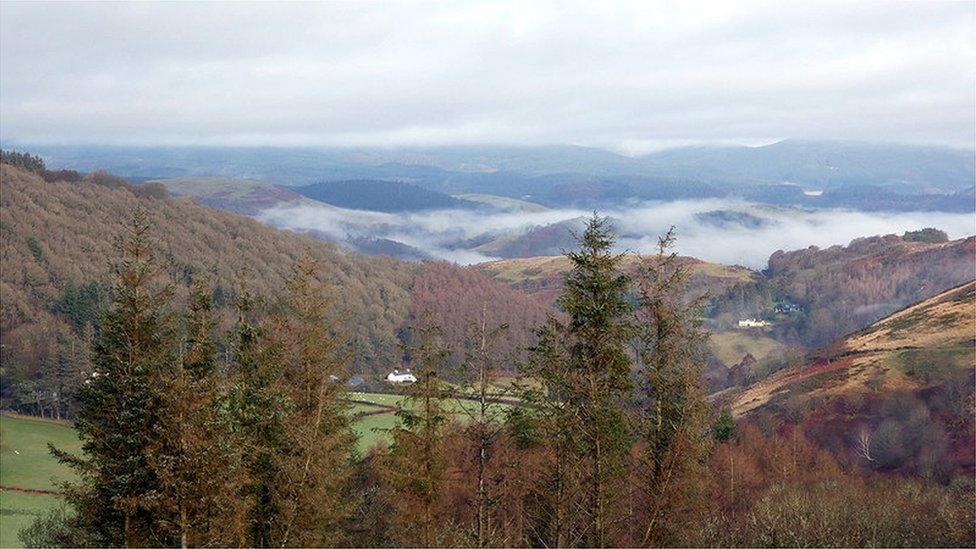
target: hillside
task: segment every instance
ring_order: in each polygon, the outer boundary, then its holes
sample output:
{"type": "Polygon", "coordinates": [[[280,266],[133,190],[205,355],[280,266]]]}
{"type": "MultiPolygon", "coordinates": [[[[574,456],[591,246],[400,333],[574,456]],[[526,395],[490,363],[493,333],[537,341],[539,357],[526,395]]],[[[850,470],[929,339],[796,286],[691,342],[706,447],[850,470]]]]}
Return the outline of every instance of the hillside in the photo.
{"type": "Polygon", "coordinates": [[[486,194],[470,193],[472,194],[459,194],[454,196],[455,198],[471,202],[482,203],[503,210],[524,212],[527,213],[534,213],[546,211],[548,208],[540,204],[515,198],[486,194]]]}
{"type": "Polygon", "coordinates": [[[474,250],[489,257],[512,258],[528,258],[540,256],[557,256],[575,247],[577,243],[574,234],[578,234],[585,225],[587,218],[580,217],[542,226],[532,226],[523,231],[517,231],[505,234],[477,246],[474,250]]]}
{"type": "MultiPolygon", "coordinates": [[[[346,315],[356,369],[365,372],[381,372],[401,363],[400,336],[412,321],[411,312],[426,309],[426,294],[413,292],[414,282],[423,266],[380,257],[368,257],[304,235],[273,229],[249,218],[200,206],[187,199],[138,197],[128,190],[89,183],[45,182],[35,175],[4,164],[0,169],[2,225],[0,289],[0,328],[3,334],[4,366],[15,366],[29,379],[36,379],[52,359],[79,348],[106,297],[110,263],[115,254],[111,244],[120,222],[138,208],[146,209],[156,228],[156,237],[181,297],[189,280],[202,277],[215,285],[214,298],[223,311],[223,328],[229,327],[239,271],[246,270],[249,290],[258,296],[277,296],[297,259],[307,252],[320,263],[321,278],[334,288],[338,304],[346,315]]],[[[508,322],[514,331],[531,332],[541,304],[495,281],[483,280],[481,295],[500,296],[509,306],[498,309],[498,322],[508,322]]],[[[442,278],[468,281],[469,273],[454,265],[440,269],[442,278]]],[[[447,322],[462,322],[448,317],[447,322]]]]}
{"type": "Polygon", "coordinates": [[[261,211],[284,203],[302,201],[302,195],[267,182],[247,179],[235,179],[220,177],[200,177],[198,178],[181,178],[150,180],[145,183],[160,183],[174,195],[194,198],[198,203],[215,208],[248,215],[254,215],[261,211]]]}
{"type": "Polygon", "coordinates": [[[294,188],[295,192],[312,199],[343,208],[387,212],[398,212],[472,207],[477,204],[456,198],[449,195],[423,188],[413,184],[394,181],[372,180],[351,180],[323,182],[294,188]]]}
{"type": "Polygon", "coordinates": [[[955,467],[973,468],[973,376],[976,365],[976,282],[969,282],[896,312],[812,355],[805,365],[780,371],[736,393],[729,401],[734,415],[807,424],[807,431],[835,450],[846,446],[870,465],[884,468],[937,467],[931,460],[942,459],[955,467]]]}
{"type": "Polygon", "coordinates": [[[779,251],[770,256],[767,270],[754,283],[738,286],[717,297],[712,315],[719,325],[730,329],[741,318],[767,318],[774,322],[770,334],[782,341],[812,347],[824,345],[836,338],[867,326],[884,316],[912,303],[931,297],[947,289],[976,278],[976,236],[952,241],[921,242],[910,233],[904,236],[888,235],[855,239],[846,246],[834,246],[824,249],[815,247],[787,252],[779,251]],[[787,315],[775,314],[776,307],[785,303],[796,305],[798,310],[787,315]]]}
{"type": "MultiPolygon", "coordinates": [[[[537,257],[506,259],[483,263],[475,266],[497,280],[501,281],[534,297],[545,303],[552,303],[561,291],[564,276],[570,265],[569,259],[560,255],[537,257]]],[[[743,267],[715,264],[689,257],[680,257],[680,264],[691,270],[692,274],[689,289],[690,293],[695,294],[705,292],[717,293],[737,284],[753,282],[758,277],[757,273],[743,267]]],[[[625,262],[625,269],[635,269],[638,259],[634,257],[626,257],[625,262]]]]}

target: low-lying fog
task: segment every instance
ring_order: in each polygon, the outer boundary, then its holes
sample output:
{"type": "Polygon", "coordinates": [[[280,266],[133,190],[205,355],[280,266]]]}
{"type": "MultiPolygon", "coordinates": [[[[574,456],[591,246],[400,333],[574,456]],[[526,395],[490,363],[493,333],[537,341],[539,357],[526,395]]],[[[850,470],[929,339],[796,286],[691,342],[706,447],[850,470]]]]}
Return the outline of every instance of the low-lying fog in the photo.
{"type": "MultiPolygon", "coordinates": [[[[757,269],[765,268],[768,257],[775,251],[846,244],[854,238],[903,232],[928,227],[943,229],[952,239],[976,234],[976,223],[972,214],[929,212],[864,212],[845,210],[803,210],[716,199],[710,200],[647,203],[601,210],[599,214],[611,216],[618,233],[619,249],[640,252],[653,252],[658,237],[672,225],[676,227],[677,249],[680,254],[726,264],[738,264],[757,269]]],[[[395,214],[350,210],[306,203],[281,206],[263,211],[257,218],[273,226],[299,231],[313,231],[337,241],[366,237],[392,240],[412,247],[434,257],[467,265],[498,258],[484,251],[485,243],[494,239],[512,239],[537,227],[592,215],[592,210],[563,209],[529,213],[511,211],[443,210],[395,214]]]]}

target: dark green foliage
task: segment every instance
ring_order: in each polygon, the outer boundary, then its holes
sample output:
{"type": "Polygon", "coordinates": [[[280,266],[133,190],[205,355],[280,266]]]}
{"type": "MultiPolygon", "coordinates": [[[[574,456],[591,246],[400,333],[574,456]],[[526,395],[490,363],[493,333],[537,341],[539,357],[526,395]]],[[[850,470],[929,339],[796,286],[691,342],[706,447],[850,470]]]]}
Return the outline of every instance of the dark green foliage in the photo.
{"type": "Polygon", "coordinates": [[[232,426],[233,434],[232,443],[240,447],[246,479],[240,493],[247,506],[247,544],[254,546],[268,546],[271,542],[271,526],[277,511],[271,495],[273,481],[278,469],[274,457],[285,441],[285,417],[287,401],[278,384],[281,363],[276,359],[276,351],[268,342],[266,330],[253,322],[253,298],[243,285],[238,297],[238,320],[233,337],[233,371],[227,396],[223,404],[232,426]]]}
{"type": "Polygon", "coordinates": [[[614,236],[607,219],[594,215],[579,239],[580,250],[567,254],[573,269],[566,275],[563,293],[557,302],[569,317],[567,325],[552,318],[538,333],[538,344],[533,348],[527,373],[539,381],[543,389],[524,392],[523,397],[537,406],[536,416],[546,440],[553,448],[548,475],[539,481],[541,512],[547,516],[545,530],[540,536],[539,543],[563,545],[574,538],[591,547],[612,544],[620,527],[619,509],[608,504],[612,495],[621,490],[632,440],[627,408],[632,388],[630,374],[632,363],[626,348],[633,334],[632,307],[627,297],[631,279],[620,273],[621,257],[613,252],[614,236]],[[572,520],[578,512],[583,518],[572,520]]]}
{"type": "Polygon", "coordinates": [[[722,410],[721,414],[713,424],[712,429],[713,438],[718,442],[726,442],[734,436],[735,432],[735,422],[731,414],[730,410],[726,408],[722,410]]]}
{"type": "Polygon", "coordinates": [[[88,282],[78,285],[69,282],[55,306],[55,310],[66,317],[73,328],[80,332],[87,326],[97,326],[101,315],[106,306],[108,297],[105,289],[95,281],[88,282]]]}
{"type": "Polygon", "coordinates": [[[45,163],[41,157],[27,153],[23,153],[15,151],[10,151],[0,150],[0,162],[21,168],[27,171],[40,174],[45,171],[45,163]]]}
{"type": "Polygon", "coordinates": [[[115,276],[110,307],[103,320],[101,333],[95,344],[93,372],[80,392],[80,408],[75,424],[83,443],[85,458],[76,458],[59,453],[60,458],[77,469],[83,478],[82,484],[66,487],[66,499],[77,511],[73,521],[89,533],[99,545],[154,545],[171,543],[169,539],[159,537],[150,501],[159,488],[159,481],[148,459],[148,452],[156,437],[154,430],[159,419],[157,397],[152,390],[155,370],[172,362],[176,354],[175,320],[169,307],[170,289],[156,280],[159,268],[154,258],[150,225],[144,212],[137,212],[132,222],[126,225],[117,245],[123,257],[114,267],[115,276]]]}
{"type": "Polygon", "coordinates": [[[31,252],[33,256],[36,261],[41,261],[43,257],[43,251],[37,238],[33,236],[29,236],[26,240],[26,244],[28,248],[31,252]]]}
{"type": "Polygon", "coordinates": [[[26,547],[42,548],[55,547],[85,547],[99,545],[87,537],[86,532],[72,525],[71,513],[67,508],[62,506],[39,517],[29,526],[18,533],[19,540],[26,547]]]}
{"type": "Polygon", "coordinates": [[[948,242],[949,238],[946,232],[935,228],[925,228],[915,231],[906,231],[903,236],[904,241],[931,243],[943,243],[948,242]]]}
{"type": "Polygon", "coordinates": [[[294,187],[293,190],[307,197],[337,206],[346,208],[390,212],[398,212],[431,209],[444,209],[475,206],[472,203],[457,199],[449,195],[423,188],[413,184],[394,181],[367,180],[323,182],[301,187],[294,187]]]}

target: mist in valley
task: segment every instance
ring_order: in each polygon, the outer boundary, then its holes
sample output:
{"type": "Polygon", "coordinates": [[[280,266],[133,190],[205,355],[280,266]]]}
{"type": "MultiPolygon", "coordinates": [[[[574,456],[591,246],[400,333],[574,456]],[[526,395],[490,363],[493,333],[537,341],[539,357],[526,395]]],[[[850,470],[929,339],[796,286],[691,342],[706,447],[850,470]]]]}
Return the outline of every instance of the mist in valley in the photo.
{"type": "MultiPolygon", "coordinates": [[[[678,253],[718,263],[741,265],[755,269],[764,269],[769,257],[774,251],[847,244],[855,238],[900,233],[932,226],[944,231],[953,239],[972,235],[976,230],[972,215],[940,212],[867,212],[837,209],[810,210],[772,206],[728,199],[699,200],[639,203],[600,209],[599,213],[610,217],[618,234],[618,250],[648,254],[656,249],[658,236],[675,226],[678,253]]],[[[530,233],[541,228],[551,227],[550,244],[526,255],[554,255],[572,247],[573,232],[593,210],[570,208],[531,212],[478,209],[455,209],[400,213],[386,213],[344,209],[322,204],[303,202],[277,206],[260,212],[257,219],[276,227],[311,234],[341,243],[347,243],[363,239],[382,239],[403,244],[430,258],[471,265],[512,255],[493,253],[500,243],[531,237],[530,233]]]]}

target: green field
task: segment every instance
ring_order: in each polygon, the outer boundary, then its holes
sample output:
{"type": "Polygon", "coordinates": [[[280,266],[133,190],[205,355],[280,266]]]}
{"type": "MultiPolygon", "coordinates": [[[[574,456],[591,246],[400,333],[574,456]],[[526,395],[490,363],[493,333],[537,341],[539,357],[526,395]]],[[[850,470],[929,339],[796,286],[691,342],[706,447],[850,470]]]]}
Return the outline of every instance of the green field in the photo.
{"type": "Polygon", "coordinates": [[[59,498],[53,495],[24,493],[4,490],[0,492],[0,547],[6,548],[11,547],[22,547],[17,535],[21,529],[28,526],[39,516],[49,510],[56,508],[60,502],[59,498]]]}
{"type": "Polygon", "coordinates": [[[58,481],[72,480],[76,477],[72,471],[56,461],[48,451],[47,444],[51,443],[64,450],[71,452],[80,452],[80,442],[72,429],[64,424],[46,420],[14,416],[0,416],[0,484],[4,489],[0,494],[0,547],[21,547],[16,533],[45,511],[59,506],[59,498],[55,495],[20,492],[14,489],[45,490],[54,490],[58,481]]]}
{"type": "Polygon", "coordinates": [[[755,359],[760,360],[784,348],[783,344],[769,337],[756,332],[728,331],[724,332],[711,333],[708,342],[709,347],[716,357],[727,367],[735,366],[746,354],[751,354],[755,359]]]}

